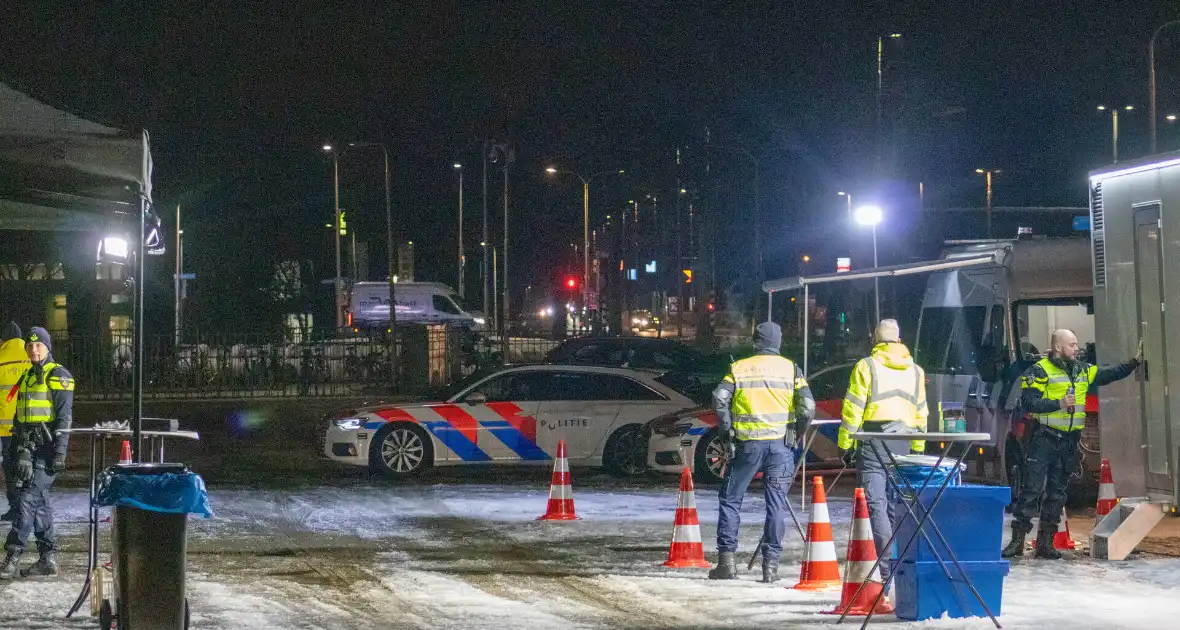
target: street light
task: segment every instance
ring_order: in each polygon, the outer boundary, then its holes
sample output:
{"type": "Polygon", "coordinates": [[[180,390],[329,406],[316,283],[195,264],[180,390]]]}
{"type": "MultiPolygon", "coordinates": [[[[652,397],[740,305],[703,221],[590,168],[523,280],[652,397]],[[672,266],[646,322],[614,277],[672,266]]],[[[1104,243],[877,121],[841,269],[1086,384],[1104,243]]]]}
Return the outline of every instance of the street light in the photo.
{"type": "Polygon", "coordinates": [[[583,189],[583,277],[581,291],[583,308],[588,311],[589,304],[588,293],[590,282],[589,237],[589,192],[590,182],[601,175],[622,175],[626,172],[621,169],[592,174],[589,178],[584,177],[576,172],[568,170],[560,170],[552,165],[545,169],[546,173],[550,175],[567,174],[575,176],[583,182],[583,189]]]}
{"type": "Polygon", "coordinates": [[[846,197],[847,203],[847,212],[850,219],[852,218],[853,206],[852,196],[851,193],[841,191],[836,194],[840,196],[846,197]]]}
{"type": "Polygon", "coordinates": [[[341,217],[339,199],[339,174],[337,153],[331,144],[324,144],[322,148],[326,152],[332,154],[333,164],[334,211],[335,220],[333,226],[335,253],[335,273],[334,284],[335,324],[337,332],[344,327],[344,316],[342,266],[340,236],[341,217]]]}
{"type": "MultiPolygon", "coordinates": [[[[876,233],[877,225],[882,221],[883,213],[880,207],[872,205],[865,205],[857,208],[854,215],[857,223],[862,226],[870,227],[872,231],[873,251],[873,265],[875,269],[878,265],[878,255],[876,233]]],[[[879,293],[879,278],[874,277],[875,311],[877,323],[881,320],[879,293]]]]}
{"type": "MultiPolygon", "coordinates": [[[[397,348],[396,291],[396,252],[392,219],[389,155],[387,147],[383,143],[363,142],[352,142],[347,146],[356,148],[365,147],[380,148],[383,156],[383,164],[387,253],[387,266],[389,297],[389,314],[388,359],[391,388],[397,392],[399,380],[399,364],[397,348]]],[[[339,276],[339,249],[337,249],[337,272],[339,276]]],[[[336,229],[338,246],[339,229],[336,229]]]]}
{"type": "MultiPolygon", "coordinates": [[[[1098,105],[1097,110],[1101,112],[1110,111],[1112,116],[1112,151],[1113,162],[1118,162],[1118,117],[1120,108],[1109,108],[1104,105],[1098,105]]],[[[1125,111],[1133,111],[1135,106],[1129,105],[1124,105],[1121,109],[1125,111]]]]}
{"type": "MultiPolygon", "coordinates": [[[[1151,121],[1150,127],[1151,145],[1151,153],[1155,155],[1157,148],[1156,121],[1156,68],[1154,50],[1155,42],[1158,35],[1166,28],[1173,25],[1180,24],[1180,20],[1174,20],[1163,24],[1155,30],[1149,42],[1149,64],[1150,70],[1149,75],[1149,83],[1150,101],[1149,114],[1151,121]]],[[[1168,120],[1173,121],[1175,117],[1169,117],[1168,120]]]]}
{"type": "Polygon", "coordinates": [[[1002,173],[1002,170],[998,169],[987,170],[981,168],[977,168],[974,173],[985,175],[986,179],[986,232],[988,239],[992,238],[992,175],[1002,173]]]}
{"type": "Polygon", "coordinates": [[[458,293],[460,298],[465,298],[465,281],[464,277],[465,273],[465,261],[463,237],[463,200],[464,202],[463,187],[464,182],[463,173],[463,167],[461,163],[454,163],[453,168],[458,171],[459,177],[458,220],[458,293]]]}

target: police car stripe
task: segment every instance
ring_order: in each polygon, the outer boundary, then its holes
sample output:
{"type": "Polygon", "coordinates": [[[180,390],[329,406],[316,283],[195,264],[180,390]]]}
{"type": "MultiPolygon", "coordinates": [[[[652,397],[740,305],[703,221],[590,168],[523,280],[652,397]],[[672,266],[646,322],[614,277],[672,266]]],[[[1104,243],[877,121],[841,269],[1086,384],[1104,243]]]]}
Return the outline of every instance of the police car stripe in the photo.
{"type": "Polygon", "coordinates": [[[544,461],[550,459],[549,455],[539,448],[536,444],[529,441],[521,432],[504,420],[497,421],[481,421],[480,424],[484,427],[494,436],[523,460],[530,461],[544,461]]]}
{"type": "MultiPolygon", "coordinates": [[[[494,442],[482,444],[491,440],[498,440],[517,457],[524,461],[544,461],[550,459],[548,455],[536,445],[536,419],[522,412],[519,407],[511,403],[493,403],[489,404],[467,405],[461,408],[477,422],[481,430],[481,447],[490,452],[495,448],[494,442]]],[[[496,457],[504,457],[499,450],[496,457]]]]}
{"type": "Polygon", "coordinates": [[[510,402],[492,402],[484,406],[492,411],[519,431],[532,444],[536,445],[536,418],[523,413],[519,406],[510,402]]]}
{"type": "Polygon", "coordinates": [[[474,444],[478,444],[479,427],[476,419],[455,405],[440,405],[433,408],[438,415],[448,422],[467,439],[474,444]]]}
{"type": "Polygon", "coordinates": [[[467,462],[479,462],[490,461],[491,457],[478,446],[477,441],[469,439],[464,433],[456,429],[454,425],[438,413],[438,407],[424,407],[406,410],[416,421],[427,429],[441,445],[449,449],[461,460],[467,462]]]}

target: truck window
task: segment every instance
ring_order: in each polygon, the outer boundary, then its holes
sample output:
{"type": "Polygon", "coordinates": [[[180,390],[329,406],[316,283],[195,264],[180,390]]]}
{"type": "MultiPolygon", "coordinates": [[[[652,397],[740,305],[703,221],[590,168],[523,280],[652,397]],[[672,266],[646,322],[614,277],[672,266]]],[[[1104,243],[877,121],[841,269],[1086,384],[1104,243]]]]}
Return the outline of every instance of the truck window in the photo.
{"type": "Polygon", "coordinates": [[[446,296],[437,294],[432,296],[433,309],[442,313],[456,315],[462,314],[457,306],[446,296]]]}
{"type": "MultiPolygon", "coordinates": [[[[1088,300],[1054,300],[1052,301],[1024,301],[1017,303],[1015,310],[1016,337],[1018,344],[1018,356],[1025,361],[1035,361],[1038,356],[1049,352],[1052,332],[1058,329],[1068,329],[1074,332],[1081,348],[1087,349],[1093,345],[1096,339],[1094,318],[1088,300]]],[[[1092,356],[1086,360],[1093,360],[1092,356]]]]}
{"type": "Polygon", "coordinates": [[[983,352],[981,345],[985,332],[984,328],[987,318],[988,307],[982,306],[964,307],[932,307],[923,309],[918,342],[915,352],[915,360],[929,373],[958,373],[975,374],[978,370],[977,366],[983,352]]]}

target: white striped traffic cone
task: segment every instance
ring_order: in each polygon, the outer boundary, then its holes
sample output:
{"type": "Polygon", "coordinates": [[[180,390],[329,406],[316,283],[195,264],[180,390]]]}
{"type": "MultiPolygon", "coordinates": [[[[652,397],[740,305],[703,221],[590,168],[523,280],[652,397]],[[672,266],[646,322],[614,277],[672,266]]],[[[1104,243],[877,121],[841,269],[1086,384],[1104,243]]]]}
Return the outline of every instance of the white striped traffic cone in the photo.
{"type": "Polygon", "coordinates": [[[711,568],[711,564],[704,558],[703,548],[691,472],[686,466],[682,472],[672,539],[668,554],[668,558],[663,566],[675,568],[711,568]]]}
{"type": "Polygon", "coordinates": [[[885,597],[881,596],[880,602],[874,609],[873,606],[884,587],[882,583],[873,578],[870,572],[877,559],[866,498],[863,489],[858,487],[855,491],[854,511],[845,569],[845,576],[841,601],[835,610],[825,612],[829,614],[844,614],[856,616],[867,616],[871,610],[874,615],[891,613],[894,609],[885,597]]]}
{"type": "Polygon", "coordinates": [[[551,479],[551,486],[546,513],[541,516],[536,520],[575,520],[580,518],[576,516],[569,469],[564,440],[559,440],[557,450],[557,454],[551,479]]]}
{"type": "MultiPolygon", "coordinates": [[[[1068,518],[1066,509],[1063,506],[1062,512],[1057,531],[1054,535],[1053,542],[1055,550],[1076,550],[1075,544],[1068,526],[1068,518]]],[[[1032,544],[1035,548],[1036,540],[1034,539],[1032,544]]]]}
{"type": "Polygon", "coordinates": [[[1096,519],[1099,520],[1110,512],[1118,502],[1108,458],[1102,458],[1100,469],[1100,481],[1096,511],[1096,519]]]}
{"type": "Polygon", "coordinates": [[[841,584],[838,565],[822,477],[816,475],[813,479],[813,501],[811,507],[807,536],[807,548],[799,582],[794,588],[804,590],[825,590],[839,588],[841,584]]]}

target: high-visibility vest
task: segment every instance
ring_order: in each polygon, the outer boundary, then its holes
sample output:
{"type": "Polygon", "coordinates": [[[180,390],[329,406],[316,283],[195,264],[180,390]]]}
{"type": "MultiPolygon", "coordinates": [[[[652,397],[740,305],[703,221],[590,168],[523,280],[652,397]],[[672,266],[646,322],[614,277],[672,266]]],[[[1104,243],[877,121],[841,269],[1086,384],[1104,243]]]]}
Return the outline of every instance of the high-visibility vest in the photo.
{"type": "MultiPolygon", "coordinates": [[[[888,367],[872,356],[864,359],[854,368],[844,401],[843,418],[838,443],[839,448],[851,448],[855,442],[848,434],[859,431],[864,422],[889,422],[900,421],[917,430],[925,430],[928,412],[925,391],[925,373],[916,363],[900,369],[888,367]]],[[[924,452],[925,442],[921,440],[913,440],[910,447],[917,452],[924,452]]]]}
{"type": "Polygon", "coordinates": [[[733,427],[736,438],[740,440],[769,440],[785,438],[793,418],[795,389],[808,386],[803,378],[796,378],[796,369],[793,361],[777,355],[757,355],[732,363],[730,374],[726,375],[725,381],[735,384],[735,390],[730,408],[734,415],[733,427]]]}
{"type": "Polygon", "coordinates": [[[19,382],[29,367],[30,362],[24,348],[24,343],[22,339],[16,338],[3,342],[0,346],[0,437],[9,437],[12,433],[12,424],[16,409],[16,396],[8,401],[8,395],[19,382]]]}
{"type": "Polygon", "coordinates": [[[17,396],[16,421],[22,424],[49,423],[54,420],[50,390],[67,391],[75,389],[72,377],[60,377],[52,372],[61,365],[51,362],[44,363],[40,378],[31,369],[26,372],[21,381],[17,396]]]}
{"type": "Polygon", "coordinates": [[[1069,373],[1056,365],[1046,356],[1036,363],[1047,375],[1042,379],[1031,373],[1025,377],[1021,388],[1031,388],[1040,391],[1043,399],[1058,401],[1066,397],[1072,385],[1076,402],[1073,415],[1064,409],[1042,414],[1032,414],[1037,422],[1061,431],[1081,431],[1085,424],[1085,404],[1088,387],[1096,378],[1098,367],[1093,365],[1083,365],[1072,382],[1069,373]]]}

